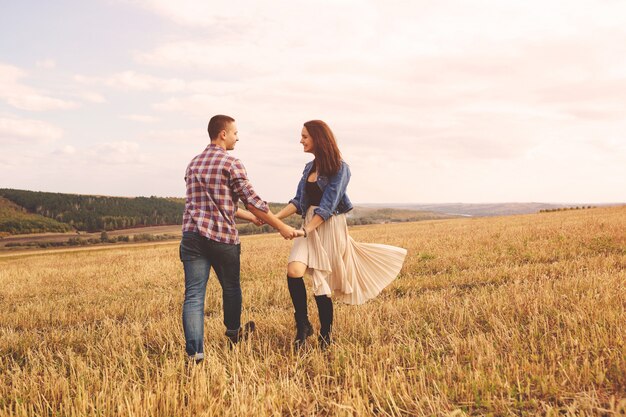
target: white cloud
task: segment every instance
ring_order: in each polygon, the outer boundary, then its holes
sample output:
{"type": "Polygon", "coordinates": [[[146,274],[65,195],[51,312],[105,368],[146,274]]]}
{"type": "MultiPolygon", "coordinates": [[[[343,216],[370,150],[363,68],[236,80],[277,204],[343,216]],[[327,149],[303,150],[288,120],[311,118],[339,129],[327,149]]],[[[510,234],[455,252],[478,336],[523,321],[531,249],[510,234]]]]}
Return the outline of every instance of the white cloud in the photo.
{"type": "Polygon", "coordinates": [[[45,69],[52,69],[56,68],[56,63],[54,60],[50,59],[45,59],[36,62],[37,67],[45,69]]]}
{"type": "Polygon", "coordinates": [[[99,104],[107,102],[106,98],[102,95],[98,93],[89,91],[85,91],[78,94],[78,97],[88,102],[95,103],[99,104]]]}
{"type": "Polygon", "coordinates": [[[77,150],[74,146],[66,144],[52,151],[51,154],[52,155],[56,157],[60,156],[61,157],[71,157],[75,155],[77,155],[77,150]]]}
{"type": "MultiPolygon", "coordinates": [[[[183,0],[175,4],[166,0],[137,0],[131,2],[183,25],[202,26],[211,26],[221,19],[227,19],[235,17],[236,13],[242,9],[248,11],[243,17],[247,17],[249,14],[259,10],[260,6],[256,2],[246,1],[240,2],[236,4],[229,4],[216,2],[210,3],[205,1],[187,0],[183,0]]],[[[238,22],[230,22],[236,25],[238,22]]]]}
{"type": "Polygon", "coordinates": [[[76,148],[70,145],[65,145],[62,149],[61,147],[61,151],[63,154],[72,155],[76,154],[76,148]]]}
{"type": "Polygon", "coordinates": [[[196,79],[166,78],[129,70],[116,73],[106,76],[97,76],[75,75],[73,80],[80,84],[111,87],[123,91],[155,92],[168,93],[182,93],[211,94],[217,96],[222,96],[239,92],[246,88],[240,82],[206,79],[196,79]]]}
{"type": "Polygon", "coordinates": [[[111,165],[117,165],[140,164],[146,161],[146,156],[140,152],[140,146],[136,142],[124,141],[118,141],[114,142],[109,142],[100,144],[86,151],[85,154],[89,157],[101,163],[111,165]]]}
{"type": "Polygon", "coordinates": [[[17,93],[15,90],[13,92],[5,95],[6,102],[17,109],[33,111],[60,110],[66,110],[78,107],[76,103],[68,101],[45,96],[36,93],[24,94],[17,93]]]}
{"type": "Polygon", "coordinates": [[[123,90],[140,91],[150,91],[179,92],[185,89],[186,83],[184,80],[175,78],[168,79],[157,77],[150,75],[129,70],[110,75],[106,77],[92,77],[81,75],[75,75],[74,80],[83,84],[98,84],[123,90]]]}
{"type": "Polygon", "coordinates": [[[73,102],[52,97],[45,92],[37,90],[21,83],[20,79],[25,77],[26,73],[17,67],[0,63],[0,100],[3,100],[10,105],[21,110],[39,111],[50,110],[65,110],[75,108],[79,106],[73,102]]]}
{"type": "Polygon", "coordinates": [[[153,142],[167,144],[167,143],[174,144],[179,144],[183,143],[188,144],[204,144],[208,143],[208,134],[205,126],[197,126],[197,128],[191,129],[162,129],[149,131],[142,136],[142,140],[143,140],[153,143],[153,142]]]}
{"type": "Polygon", "coordinates": [[[252,76],[269,75],[281,65],[287,64],[279,61],[275,57],[267,58],[265,49],[251,43],[243,43],[228,41],[222,43],[208,42],[204,40],[194,41],[185,40],[165,43],[146,53],[138,53],[135,57],[138,63],[169,68],[179,68],[206,71],[216,79],[229,80],[252,76]]]}
{"type": "Polygon", "coordinates": [[[20,144],[29,143],[44,143],[54,141],[62,137],[64,133],[62,129],[49,123],[43,121],[19,118],[15,117],[0,117],[0,142],[5,143],[16,143],[20,144]]]}
{"type": "Polygon", "coordinates": [[[14,107],[23,110],[35,111],[56,110],[63,110],[72,109],[78,107],[77,103],[49,96],[46,92],[38,90],[21,83],[20,79],[25,77],[26,73],[17,67],[0,63],[0,99],[14,107]]]}
{"type": "Polygon", "coordinates": [[[158,121],[159,119],[153,116],[147,115],[133,114],[129,114],[131,115],[126,115],[120,116],[121,118],[142,123],[154,123],[158,121]]]}

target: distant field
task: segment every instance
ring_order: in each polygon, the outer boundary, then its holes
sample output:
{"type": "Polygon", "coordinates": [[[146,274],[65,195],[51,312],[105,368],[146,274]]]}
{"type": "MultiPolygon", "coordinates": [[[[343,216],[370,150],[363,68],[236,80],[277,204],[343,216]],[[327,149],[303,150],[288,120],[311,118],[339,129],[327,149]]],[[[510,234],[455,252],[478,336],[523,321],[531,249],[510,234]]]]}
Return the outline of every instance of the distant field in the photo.
{"type": "MultiPolygon", "coordinates": [[[[36,234],[14,235],[5,237],[0,240],[0,252],[5,251],[17,251],[32,250],[21,247],[7,247],[7,245],[18,243],[39,242],[45,243],[50,242],[67,242],[69,238],[94,239],[99,239],[101,235],[100,231],[96,233],[76,232],[70,232],[68,233],[46,233],[36,234]]],[[[181,236],[181,225],[172,225],[168,226],[156,226],[110,231],[106,233],[111,237],[120,236],[128,236],[131,238],[137,235],[164,235],[181,236]]],[[[117,246],[123,243],[116,243],[117,246]]]]}
{"type": "MultiPolygon", "coordinates": [[[[186,367],[180,315],[184,286],[177,242],[0,258],[0,416],[179,416],[212,415],[245,416],[319,415],[323,416],[520,415],[625,415],[626,407],[626,206],[495,218],[440,220],[350,228],[356,240],[399,245],[410,251],[400,277],[377,298],[361,306],[336,305],[335,345],[324,354],[312,339],[307,350],[296,355],[289,349],[294,334],[293,315],[285,280],[285,268],[290,244],[275,234],[242,237],[243,320],[255,319],[259,330],[252,340],[231,351],[224,342],[219,284],[212,274],[205,305],[205,362],[197,367],[186,367]]],[[[309,309],[314,327],[319,328],[314,300],[309,292],[309,309]]]]}

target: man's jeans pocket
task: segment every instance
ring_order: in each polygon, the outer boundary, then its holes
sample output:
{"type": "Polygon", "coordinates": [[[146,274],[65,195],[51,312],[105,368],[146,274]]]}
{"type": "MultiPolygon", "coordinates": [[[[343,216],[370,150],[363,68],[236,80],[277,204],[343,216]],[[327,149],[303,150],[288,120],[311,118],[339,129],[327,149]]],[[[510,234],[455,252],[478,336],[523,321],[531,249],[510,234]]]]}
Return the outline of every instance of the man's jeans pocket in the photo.
{"type": "Polygon", "coordinates": [[[197,259],[203,257],[203,250],[204,238],[196,233],[188,232],[184,232],[181,241],[179,251],[180,261],[189,261],[197,259]]]}

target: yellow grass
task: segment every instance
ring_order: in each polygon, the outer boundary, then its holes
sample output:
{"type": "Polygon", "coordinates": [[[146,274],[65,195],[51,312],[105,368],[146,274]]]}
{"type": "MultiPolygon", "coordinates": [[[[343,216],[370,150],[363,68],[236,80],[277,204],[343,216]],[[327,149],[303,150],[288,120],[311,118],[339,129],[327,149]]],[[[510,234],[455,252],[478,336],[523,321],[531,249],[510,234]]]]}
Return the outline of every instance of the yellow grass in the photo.
{"type": "MultiPolygon", "coordinates": [[[[293,319],[284,270],[290,243],[271,235],[243,237],[242,252],[243,320],[254,319],[260,329],[253,339],[231,351],[224,342],[219,284],[212,276],[207,295],[204,363],[196,367],[186,365],[180,316],[184,280],[176,243],[95,251],[57,253],[0,260],[0,416],[188,416],[211,415],[245,416],[286,415],[526,415],[623,415],[626,411],[626,207],[482,219],[461,219],[352,228],[351,233],[357,240],[394,244],[410,250],[400,277],[376,299],[362,306],[336,305],[335,344],[327,354],[318,350],[313,340],[305,353],[292,354],[293,319]]],[[[315,306],[310,295],[309,309],[316,327],[315,306]]]]}

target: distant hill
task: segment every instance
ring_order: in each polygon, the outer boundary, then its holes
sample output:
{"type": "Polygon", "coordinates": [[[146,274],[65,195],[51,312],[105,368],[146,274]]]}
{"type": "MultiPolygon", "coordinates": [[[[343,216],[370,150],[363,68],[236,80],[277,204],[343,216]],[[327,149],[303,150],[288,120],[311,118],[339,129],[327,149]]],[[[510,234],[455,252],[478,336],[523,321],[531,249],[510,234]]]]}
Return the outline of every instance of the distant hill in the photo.
{"type": "Polygon", "coordinates": [[[452,203],[447,203],[443,204],[363,204],[363,206],[373,208],[384,206],[400,209],[405,209],[423,211],[427,211],[449,215],[478,217],[512,215],[537,213],[542,210],[548,210],[561,208],[578,207],[603,206],[613,206],[622,205],[625,203],[591,204],[569,203],[558,204],[554,203],[498,203],[476,204],[452,203]]]}
{"type": "Polygon", "coordinates": [[[39,233],[51,232],[55,233],[59,233],[71,231],[73,229],[68,225],[40,215],[29,213],[23,208],[5,198],[0,197],[0,238],[4,235],[39,233]]]}
{"type": "Polygon", "coordinates": [[[419,221],[441,219],[456,217],[457,216],[431,211],[384,207],[380,208],[376,207],[370,207],[356,206],[348,215],[349,224],[370,224],[419,221]]]}
{"type": "Polygon", "coordinates": [[[0,189],[0,196],[25,209],[30,213],[46,217],[68,225],[69,229],[73,229],[90,232],[115,230],[133,227],[178,224],[182,222],[183,203],[178,202],[171,199],[154,197],[138,197],[132,198],[97,196],[43,192],[9,189],[0,189]]]}

